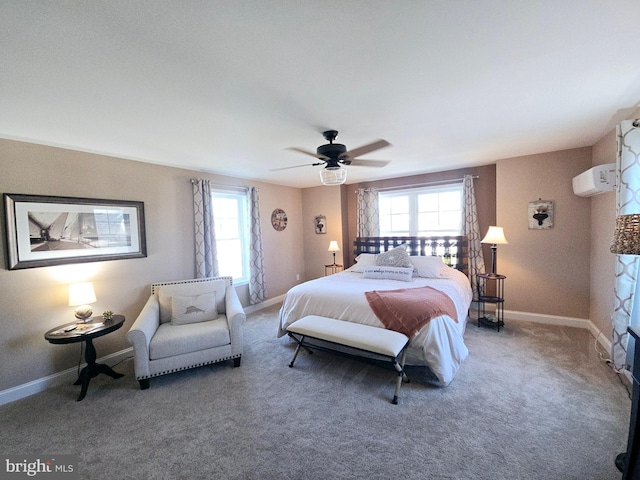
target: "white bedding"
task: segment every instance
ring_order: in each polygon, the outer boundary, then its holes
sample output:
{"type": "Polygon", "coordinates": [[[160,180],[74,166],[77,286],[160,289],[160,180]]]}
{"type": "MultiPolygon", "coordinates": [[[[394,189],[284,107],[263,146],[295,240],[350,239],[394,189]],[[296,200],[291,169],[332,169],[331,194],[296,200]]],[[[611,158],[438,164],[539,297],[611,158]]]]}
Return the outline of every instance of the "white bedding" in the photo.
{"type": "Polygon", "coordinates": [[[463,339],[469,307],[472,299],[472,293],[468,278],[458,271],[448,267],[447,278],[430,278],[414,277],[411,282],[363,278],[363,274],[354,272],[353,267],[343,272],[309,281],[293,287],[286,295],[279,313],[278,338],[285,335],[287,326],[306,315],[317,315],[384,328],[381,322],[370,308],[364,292],[375,290],[388,290],[431,286],[447,294],[454,302],[458,316],[457,324],[450,316],[440,316],[433,319],[411,338],[406,359],[407,365],[427,365],[443,385],[447,385],[452,381],[460,366],[469,353],[463,339]]]}

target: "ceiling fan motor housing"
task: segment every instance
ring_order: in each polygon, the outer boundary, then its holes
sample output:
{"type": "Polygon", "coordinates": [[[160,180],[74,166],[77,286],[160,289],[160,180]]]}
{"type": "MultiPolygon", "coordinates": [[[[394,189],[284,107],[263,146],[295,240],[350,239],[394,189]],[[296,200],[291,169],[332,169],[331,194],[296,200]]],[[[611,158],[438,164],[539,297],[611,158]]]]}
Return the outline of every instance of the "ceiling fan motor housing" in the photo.
{"type": "Polygon", "coordinates": [[[317,148],[317,154],[328,158],[334,160],[338,160],[340,156],[347,152],[346,146],[342,144],[331,143],[329,144],[322,145],[317,148]]]}

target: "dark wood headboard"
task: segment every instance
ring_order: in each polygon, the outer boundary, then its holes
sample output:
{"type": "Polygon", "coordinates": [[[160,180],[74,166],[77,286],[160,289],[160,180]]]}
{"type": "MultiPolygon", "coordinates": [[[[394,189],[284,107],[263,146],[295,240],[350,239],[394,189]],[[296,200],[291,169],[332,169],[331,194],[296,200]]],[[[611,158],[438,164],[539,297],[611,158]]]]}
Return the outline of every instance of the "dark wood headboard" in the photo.
{"type": "Polygon", "coordinates": [[[406,245],[411,256],[441,256],[446,264],[464,273],[468,276],[468,242],[466,236],[434,236],[432,237],[358,237],[354,242],[354,253],[356,256],[362,253],[369,253],[376,254],[390,250],[401,245],[406,245]]]}

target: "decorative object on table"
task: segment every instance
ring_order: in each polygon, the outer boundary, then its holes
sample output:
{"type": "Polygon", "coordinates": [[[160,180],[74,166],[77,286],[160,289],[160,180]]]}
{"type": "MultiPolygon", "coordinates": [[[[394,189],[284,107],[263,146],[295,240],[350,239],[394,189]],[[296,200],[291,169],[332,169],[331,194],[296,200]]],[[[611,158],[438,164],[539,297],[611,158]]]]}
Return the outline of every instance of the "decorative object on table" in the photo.
{"type": "Polygon", "coordinates": [[[326,234],[326,217],[323,215],[319,215],[315,217],[315,233],[318,234],[326,234]]]}
{"type": "Polygon", "coordinates": [[[113,318],[114,312],[110,310],[105,310],[102,315],[105,322],[111,321],[113,318]]]}
{"type": "Polygon", "coordinates": [[[146,243],[144,221],[144,202],[14,194],[4,194],[7,239],[8,269],[18,269],[75,263],[146,257],[146,243]]]}
{"type": "Polygon", "coordinates": [[[529,225],[529,229],[551,229],[553,226],[553,201],[539,199],[538,201],[529,202],[528,211],[529,225]]]}
{"type": "Polygon", "coordinates": [[[287,225],[287,215],[284,210],[277,208],[272,212],[271,219],[271,223],[273,227],[276,231],[281,231],[285,229],[287,225]]]}
{"type": "Polygon", "coordinates": [[[69,287],[69,291],[68,306],[76,306],[75,313],[75,317],[81,322],[86,322],[92,316],[93,312],[91,307],[89,304],[97,302],[93,285],[91,282],[80,282],[82,283],[71,284],[69,287]]]}
{"type": "Polygon", "coordinates": [[[336,262],[336,252],[341,250],[340,249],[337,242],[338,241],[332,240],[329,246],[328,251],[333,253],[333,266],[337,265],[336,262]]]}
{"type": "Polygon", "coordinates": [[[492,264],[490,275],[496,276],[497,249],[497,244],[509,244],[504,235],[503,227],[494,226],[490,226],[485,237],[480,241],[483,243],[492,244],[491,248],[492,252],[492,264]]]}

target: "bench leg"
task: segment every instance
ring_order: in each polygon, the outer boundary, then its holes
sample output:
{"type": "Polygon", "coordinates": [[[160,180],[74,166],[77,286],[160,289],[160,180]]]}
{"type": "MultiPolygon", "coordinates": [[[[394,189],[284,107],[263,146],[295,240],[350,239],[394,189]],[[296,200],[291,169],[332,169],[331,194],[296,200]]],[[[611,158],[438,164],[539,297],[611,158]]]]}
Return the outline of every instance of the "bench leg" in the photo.
{"type": "Polygon", "coordinates": [[[305,336],[302,336],[300,340],[292,336],[290,337],[294,338],[298,343],[298,344],[294,353],[294,355],[289,365],[290,368],[292,368],[297,357],[304,340],[305,336]]]}
{"type": "Polygon", "coordinates": [[[392,404],[396,405],[398,402],[399,391],[403,380],[405,377],[407,382],[409,380],[404,371],[405,358],[406,352],[406,348],[401,355],[401,362],[399,365],[397,361],[393,362],[394,366],[398,372],[398,375],[393,399],[392,400],[392,404]]]}

